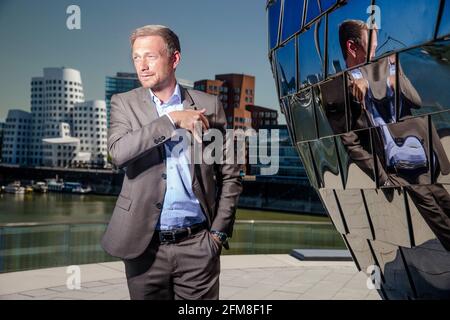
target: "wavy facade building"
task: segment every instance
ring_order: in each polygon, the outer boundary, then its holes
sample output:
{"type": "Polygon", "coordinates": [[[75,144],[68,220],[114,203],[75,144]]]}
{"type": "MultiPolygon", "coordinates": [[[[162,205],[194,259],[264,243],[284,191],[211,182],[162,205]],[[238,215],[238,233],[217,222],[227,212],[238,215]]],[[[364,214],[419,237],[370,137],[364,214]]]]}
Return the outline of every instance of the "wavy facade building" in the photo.
{"type": "Polygon", "coordinates": [[[450,298],[450,50],[450,0],[346,0],[274,0],[267,2],[269,56],[282,110],[287,120],[290,136],[301,157],[311,183],[316,189],[336,228],[340,232],[360,271],[371,273],[374,285],[384,299],[431,299],[450,298]]]}
{"type": "Polygon", "coordinates": [[[42,77],[32,77],[31,82],[31,113],[19,110],[9,110],[4,130],[4,137],[2,145],[2,162],[7,164],[27,166],[48,166],[65,167],[70,165],[87,164],[104,165],[107,155],[107,112],[105,102],[101,100],[85,101],[80,71],[70,68],[60,67],[62,68],[44,68],[42,77]]]}

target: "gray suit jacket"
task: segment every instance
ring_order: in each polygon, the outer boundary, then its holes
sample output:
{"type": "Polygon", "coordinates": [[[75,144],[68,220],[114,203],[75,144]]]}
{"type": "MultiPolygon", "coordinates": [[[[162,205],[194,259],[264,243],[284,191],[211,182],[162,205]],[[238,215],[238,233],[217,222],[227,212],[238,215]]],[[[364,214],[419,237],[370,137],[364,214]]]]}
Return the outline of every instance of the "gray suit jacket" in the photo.
{"type": "MultiPolygon", "coordinates": [[[[108,134],[108,148],[113,164],[120,168],[125,168],[126,172],[121,192],[117,200],[113,214],[101,242],[103,249],[110,255],[124,259],[132,259],[142,254],[150,242],[160,215],[166,189],[166,172],[164,143],[169,140],[174,132],[175,128],[167,116],[159,117],[154,103],[151,98],[149,90],[141,87],[125,93],[114,95],[111,100],[110,128],[108,134]]],[[[242,190],[242,182],[238,165],[224,164],[202,164],[190,164],[192,183],[192,188],[207,218],[209,228],[227,233],[231,238],[238,198],[242,190]]],[[[225,135],[226,117],[218,97],[194,90],[181,89],[182,102],[185,109],[205,109],[211,128],[219,129],[225,135]]]]}

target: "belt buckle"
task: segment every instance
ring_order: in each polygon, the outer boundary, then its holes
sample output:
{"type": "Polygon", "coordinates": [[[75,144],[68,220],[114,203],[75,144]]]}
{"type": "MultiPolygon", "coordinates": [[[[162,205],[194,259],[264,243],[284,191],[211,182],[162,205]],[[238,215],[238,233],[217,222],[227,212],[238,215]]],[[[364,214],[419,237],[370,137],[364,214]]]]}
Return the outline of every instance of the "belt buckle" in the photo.
{"type": "Polygon", "coordinates": [[[176,241],[176,239],[175,232],[171,231],[164,231],[160,233],[160,239],[161,243],[175,243],[176,241]],[[170,234],[170,238],[168,240],[167,238],[170,234]]]}

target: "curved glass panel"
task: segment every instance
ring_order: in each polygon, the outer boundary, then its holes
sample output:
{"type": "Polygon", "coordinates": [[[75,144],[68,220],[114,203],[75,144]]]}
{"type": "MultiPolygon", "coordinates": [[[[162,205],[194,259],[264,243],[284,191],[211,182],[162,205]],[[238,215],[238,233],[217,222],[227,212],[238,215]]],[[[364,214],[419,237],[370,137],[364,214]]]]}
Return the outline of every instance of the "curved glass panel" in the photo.
{"type": "Polygon", "coordinates": [[[403,1],[381,0],[376,0],[375,4],[379,7],[379,11],[375,15],[379,29],[378,38],[378,45],[376,51],[376,57],[392,51],[403,49],[424,43],[433,39],[439,10],[440,0],[425,0],[403,1]]]}
{"type": "Polygon", "coordinates": [[[450,273],[447,271],[450,270],[450,256],[449,252],[445,251],[437,240],[431,240],[420,246],[410,249],[402,249],[402,251],[418,296],[424,299],[441,299],[446,300],[450,299],[450,292],[449,288],[450,284],[450,273]]]}
{"type": "Polygon", "coordinates": [[[375,235],[375,239],[395,245],[406,247],[412,247],[407,212],[405,205],[404,193],[401,188],[386,188],[380,190],[375,189],[369,190],[364,190],[367,206],[374,230],[375,235]]]}
{"type": "Polygon", "coordinates": [[[319,135],[321,137],[330,136],[328,135],[347,133],[347,116],[346,109],[344,80],[343,76],[340,76],[320,84],[317,88],[316,98],[319,135]]]}
{"type": "Polygon", "coordinates": [[[279,18],[280,19],[281,0],[271,0],[269,4],[268,10],[268,14],[269,36],[269,49],[271,49],[275,48],[278,42],[279,18]]]}
{"type": "Polygon", "coordinates": [[[374,127],[379,127],[391,123],[396,122],[397,117],[396,98],[396,61],[395,54],[369,65],[351,70],[347,72],[347,91],[348,93],[350,130],[356,130],[374,127]]]}
{"type": "Polygon", "coordinates": [[[307,0],[307,7],[305,19],[305,25],[307,24],[319,16],[320,12],[318,1],[319,0],[307,0]]]}
{"type": "MultiPolygon", "coordinates": [[[[342,165],[342,170],[345,172],[344,177],[346,177],[345,182],[345,188],[348,189],[371,188],[376,188],[377,184],[375,176],[375,167],[376,163],[374,159],[372,147],[372,137],[370,129],[349,132],[336,137],[338,144],[342,146],[342,154],[340,158],[342,165]]],[[[378,177],[379,181],[383,177],[378,177]]]]}
{"type": "Polygon", "coordinates": [[[347,41],[355,41],[352,30],[354,24],[364,26],[369,17],[367,13],[367,9],[371,4],[371,0],[350,0],[345,4],[328,15],[328,76],[342,71],[365,62],[367,58],[367,55],[361,46],[368,48],[368,35],[366,34],[363,39],[359,39],[359,46],[354,50],[356,51],[354,59],[348,59],[349,55],[346,45],[347,41]]]}
{"type": "Polygon", "coordinates": [[[336,194],[342,209],[344,217],[351,235],[373,240],[372,233],[367,211],[363,201],[362,194],[360,190],[336,190],[336,194]]]}
{"type": "Polygon", "coordinates": [[[442,246],[448,251],[450,251],[450,226],[448,214],[450,207],[450,196],[448,192],[448,186],[440,184],[434,184],[432,185],[419,185],[411,186],[406,188],[408,196],[414,206],[418,211],[428,226],[434,233],[435,237],[439,240],[442,246]]]}
{"type": "Polygon", "coordinates": [[[292,35],[300,30],[302,26],[303,14],[304,8],[304,4],[305,0],[284,0],[283,20],[282,33],[281,41],[288,39],[292,35]]]}
{"type": "Polygon", "coordinates": [[[450,1],[446,0],[448,1],[445,1],[445,5],[443,11],[439,28],[438,37],[443,37],[450,34],[450,1]]]}
{"type": "Polygon", "coordinates": [[[290,106],[289,102],[290,98],[288,97],[286,97],[281,100],[281,104],[280,105],[282,109],[285,116],[288,127],[288,133],[293,145],[295,145],[295,137],[293,128],[293,124],[290,106]]]}
{"type": "MultiPolygon", "coordinates": [[[[379,170],[385,170],[389,178],[388,182],[390,186],[426,185],[431,183],[430,160],[430,141],[429,132],[437,134],[434,128],[429,129],[428,122],[428,117],[417,117],[376,129],[379,133],[381,130],[380,139],[374,138],[374,145],[377,154],[382,162],[382,168],[379,170]]],[[[442,147],[438,146],[439,140],[435,144],[438,148],[433,147],[434,154],[433,158],[434,162],[447,160],[444,152],[441,152],[442,147]]]]}
{"type": "Polygon", "coordinates": [[[319,192],[323,201],[324,201],[325,205],[326,206],[328,215],[330,216],[337,230],[342,234],[346,234],[347,232],[345,225],[345,222],[343,221],[341,213],[334,194],[333,190],[327,189],[320,189],[319,192]]]}
{"type": "Polygon", "coordinates": [[[408,275],[405,271],[405,267],[399,247],[394,245],[378,241],[371,241],[371,244],[384,279],[384,284],[383,288],[389,299],[411,299],[416,298],[415,292],[412,289],[412,285],[409,280],[408,275]]]}
{"type": "Polygon", "coordinates": [[[400,70],[399,74],[401,93],[401,113],[400,118],[406,117],[411,115],[416,116],[436,112],[444,111],[450,109],[450,92],[449,88],[450,78],[450,41],[442,41],[430,45],[417,48],[400,53],[399,58],[400,70]]]}
{"type": "Polygon", "coordinates": [[[324,12],[330,8],[334,5],[336,4],[336,0],[319,0],[321,11],[324,12]]]}
{"type": "Polygon", "coordinates": [[[333,189],[343,189],[342,180],[339,168],[339,164],[337,156],[336,149],[333,136],[332,138],[325,138],[317,140],[310,142],[311,147],[313,156],[313,161],[315,161],[319,176],[322,181],[323,187],[333,189]]]}
{"type": "Polygon", "coordinates": [[[307,89],[298,94],[287,98],[289,100],[289,104],[291,108],[291,112],[296,141],[296,142],[300,142],[317,139],[316,119],[315,112],[314,100],[313,98],[312,89],[307,89]]]}
{"type": "Polygon", "coordinates": [[[295,43],[296,39],[295,38],[290,41],[284,46],[277,49],[275,53],[275,59],[277,67],[278,82],[280,95],[283,97],[287,95],[292,94],[296,92],[296,62],[295,43]]]}
{"type": "Polygon", "coordinates": [[[446,111],[431,115],[431,122],[435,132],[432,136],[433,149],[438,151],[435,153],[439,154],[438,161],[434,167],[434,174],[436,179],[438,183],[450,184],[450,167],[449,163],[450,157],[450,111],[446,111]]]}
{"type": "Polygon", "coordinates": [[[299,61],[298,59],[299,67],[299,80],[301,88],[310,85],[320,82],[324,79],[324,62],[325,56],[324,52],[325,44],[324,40],[325,32],[325,27],[322,19],[313,24],[310,29],[303,33],[298,38],[299,61]]]}
{"type": "Polygon", "coordinates": [[[307,174],[310,181],[311,185],[317,189],[319,188],[320,181],[317,181],[317,178],[315,169],[315,165],[312,158],[310,150],[309,144],[310,143],[307,142],[303,143],[298,143],[297,145],[297,149],[300,155],[305,168],[305,170],[307,174]]]}
{"type": "Polygon", "coordinates": [[[425,245],[425,246],[436,238],[435,234],[433,232],[425,220],[422,216],[418,208],[412,200],[411,197],[405,194],[408,202],[407,204],[409,209],[409,213],[411,218],[411,224],[413,231],[412,235],[414,242],[414,246],[420,246],[425,245]]]}
{"type": "Polygon", "coordinates": [[[360,271],[366,272],[367,268],[375,265],[375,261],[371,253],[367,240],[363,237],[352,235],[347,235],[345,238],[347,242],[351,248],[355,258],[357,261],[360,271]]]}

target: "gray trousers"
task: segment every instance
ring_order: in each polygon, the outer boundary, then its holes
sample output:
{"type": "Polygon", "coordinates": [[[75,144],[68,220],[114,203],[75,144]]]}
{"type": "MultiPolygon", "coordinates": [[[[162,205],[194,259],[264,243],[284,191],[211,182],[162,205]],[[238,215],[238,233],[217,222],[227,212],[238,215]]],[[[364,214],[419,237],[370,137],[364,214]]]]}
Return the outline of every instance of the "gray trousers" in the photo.
{"type": "Polygon", "coordinates": [[[392,174],[389,178],[395,186],[404,186],[408,194],[422,216],[430,228],[434,233],[446,250],[450,252],[450,195],[442,184],[430,184],[430,174],[422,174],[415,176],[403,176],[392,174]]]}
{"type": "Polygon", "coordinates": [[[131,300],[218,300],[219,294],[220,256],[221,248],[212,237],[209,231],[205,229],[178,243],[172,244],[160,244],[156,235],[143,254],[135,259],[124,260],[128,287],[131,300]]]}

